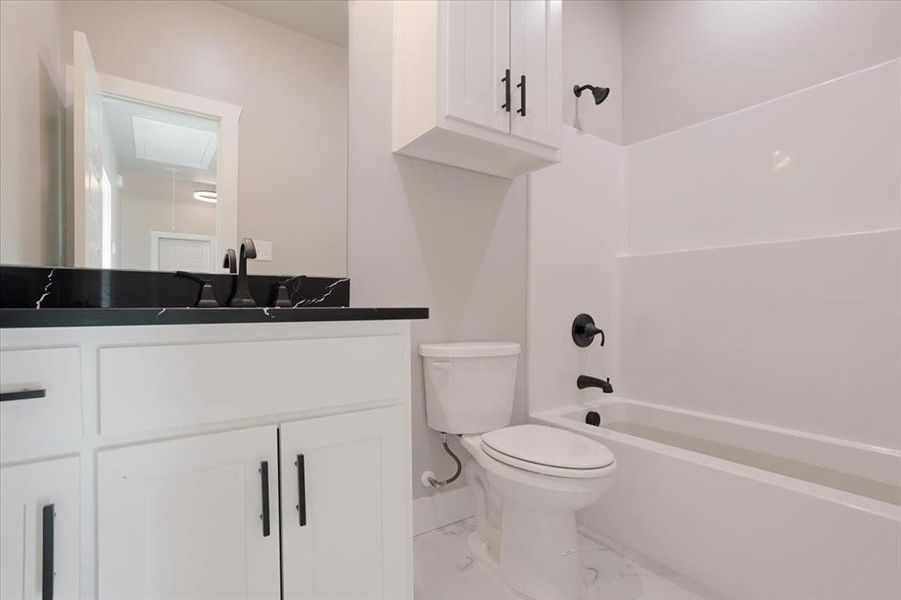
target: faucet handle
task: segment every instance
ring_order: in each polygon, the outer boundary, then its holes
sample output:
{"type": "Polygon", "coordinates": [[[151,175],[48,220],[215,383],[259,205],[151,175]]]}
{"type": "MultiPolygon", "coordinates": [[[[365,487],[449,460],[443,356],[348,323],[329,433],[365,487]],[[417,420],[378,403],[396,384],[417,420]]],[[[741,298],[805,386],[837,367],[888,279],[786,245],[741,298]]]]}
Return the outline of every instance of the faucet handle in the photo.
{"type": "Polygon", "coordinates": [[[605,335],[603,331],[595,325],[593,318],[589,314],[581,313],[574,319],[571,332],[573,340],[579,347],[586,347],[590,345],[594,339],[596,335],[600,335],[600,346],[604,346],[605,342],[605,335]]]}
{"type": "Polygon", "coordinates": [[[213,308],[218,307],[211,281],[191,273],[183,271],[177,271],[175,275],[189,279],[201,285],[201,287],[198,298],[195,302],[195,307],[204,308],[213,308]]]}

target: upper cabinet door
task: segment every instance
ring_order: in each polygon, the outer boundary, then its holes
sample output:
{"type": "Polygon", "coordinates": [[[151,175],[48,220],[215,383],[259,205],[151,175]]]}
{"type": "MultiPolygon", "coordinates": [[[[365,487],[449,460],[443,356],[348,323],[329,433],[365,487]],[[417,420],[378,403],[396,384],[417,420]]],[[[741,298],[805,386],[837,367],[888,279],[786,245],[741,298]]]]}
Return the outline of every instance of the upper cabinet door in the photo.
{"type": "Polygon", "coordinates": [[[73,138],[74,210],[71,235],[74,245],[74,266],[79,267],[101,268],[113,266],[104,262],[104,236],[109,237],[109,232],[104,232],[104,225],[108,225],[109,219],[104,220],[104,215],[110,213],[111,208],[103,204],[111,192],[103,190],[110,187],[109,178],[104,169],[103,152],[103,128],[104,124],[102,92],[87,39],[83,32],[74,31],[73,106],[73,138]]]}
{"type": "Polygon", "coordinates": [[[198,599],[278,599],[280,595],[279,576],[279,543],[277,426],[267,426],[100,451],[97,458],[99,598],[137,600],[187,598],[198,599]]]}
{"type": "Polygon", "coordinates": [[[403,408],[396,406],[288,423],[281,426],[281,487],[284,600],[364,599],[368,600],[409,598],[410,588],[407,557],[409,549],[408,527],[409,482],[405,444],[407,423],[403,408]]]}
{"type": "Polygon", "coordinates": [[[53,598],[57,600],[79,598],[80,545],[79,541],[80,517],[79,458],[69,458],[0,468],[0,599],[26,599],[53,598]]]}
{"type": "Polygon", "coordinates": [[[562,66],[562,31],[561,27],[562,5],[560,0],[510,0],[510,64],[513,80],[513,114],[511,129],[513,135],[554,147],[559,147],[562,112],[561,70],[562,66]]]}
{"type": "Polygon", "coordinates": [[[447,109],[448,116],[497,131],[510,132],[510,112],[504,106],[506,99],[504,77],[509,66],[510,36],[510,0],[469,0],[464,2],[453,1],[446,3],[448,15],[447,50],[448,54],[447,109]]]}

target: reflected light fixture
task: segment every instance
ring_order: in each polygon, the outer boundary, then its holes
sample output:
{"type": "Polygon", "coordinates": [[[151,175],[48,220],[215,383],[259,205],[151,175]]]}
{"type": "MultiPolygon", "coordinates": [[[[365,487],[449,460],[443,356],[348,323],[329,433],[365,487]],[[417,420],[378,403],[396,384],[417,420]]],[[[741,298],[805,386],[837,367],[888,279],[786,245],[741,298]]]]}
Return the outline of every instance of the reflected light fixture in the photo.
{"type": "Polygon", "coordinates": [[[217,192],[208,190],[198,190],[193,193],[193,198],[200,201],[210,203],[217,203],[217,192]]]}

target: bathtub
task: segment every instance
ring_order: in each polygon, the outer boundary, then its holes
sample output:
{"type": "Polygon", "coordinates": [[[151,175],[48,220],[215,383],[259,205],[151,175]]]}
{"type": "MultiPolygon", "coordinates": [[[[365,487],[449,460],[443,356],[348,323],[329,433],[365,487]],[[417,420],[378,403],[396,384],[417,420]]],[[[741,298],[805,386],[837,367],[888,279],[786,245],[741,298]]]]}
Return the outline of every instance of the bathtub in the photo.
{"type": "Polygon", "coordinates": [[[614,397],[531,415],[533,422],[564,428],[597,439],[613,452],[619,465],[615,487],[598,502],[578,513],[578,524],[731,598],[778,600],[876,600],[901,598],[901,451],[740,420],[614,397]],[[584,419],[590,409],[601,415],[601,426],[586,425],[584,419]]]}

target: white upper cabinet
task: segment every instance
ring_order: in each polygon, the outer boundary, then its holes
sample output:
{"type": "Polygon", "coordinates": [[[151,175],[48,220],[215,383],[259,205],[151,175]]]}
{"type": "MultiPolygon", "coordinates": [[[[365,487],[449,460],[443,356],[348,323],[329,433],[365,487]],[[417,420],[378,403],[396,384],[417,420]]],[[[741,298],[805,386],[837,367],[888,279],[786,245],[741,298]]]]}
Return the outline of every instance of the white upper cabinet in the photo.
{"type": "Polygon", "coordinates": [[[505,77],[510,64],[509,44],[510,40],[510,0],[485,0],[473,2],[449,2],[448,54],[447,109],[448,116],[503,133],[510,132],[510,111],[506,104],[504,83],[500,79],[499,74],[505,77]]]}
{"type": "Polygon", "coordinates": [[[561,73],[561,11],[558,3],[546,1],[510,1],[510,66],[515,78],[514,86],[520,86],[514,96],[514,101],[516,112],[511,120],[511,133],[517,137],[559,147],[562,116],[561,73]]]}
{"type": "Polygon", "coordinates": [[[559,141],[562,118],[561,95],[561,0],[472,0],[464,2],[445,0],[427,0],[420,2],[394,2],[394,66],[393,149],[397,153],[509,178],[559,162],[559,141]]]}

